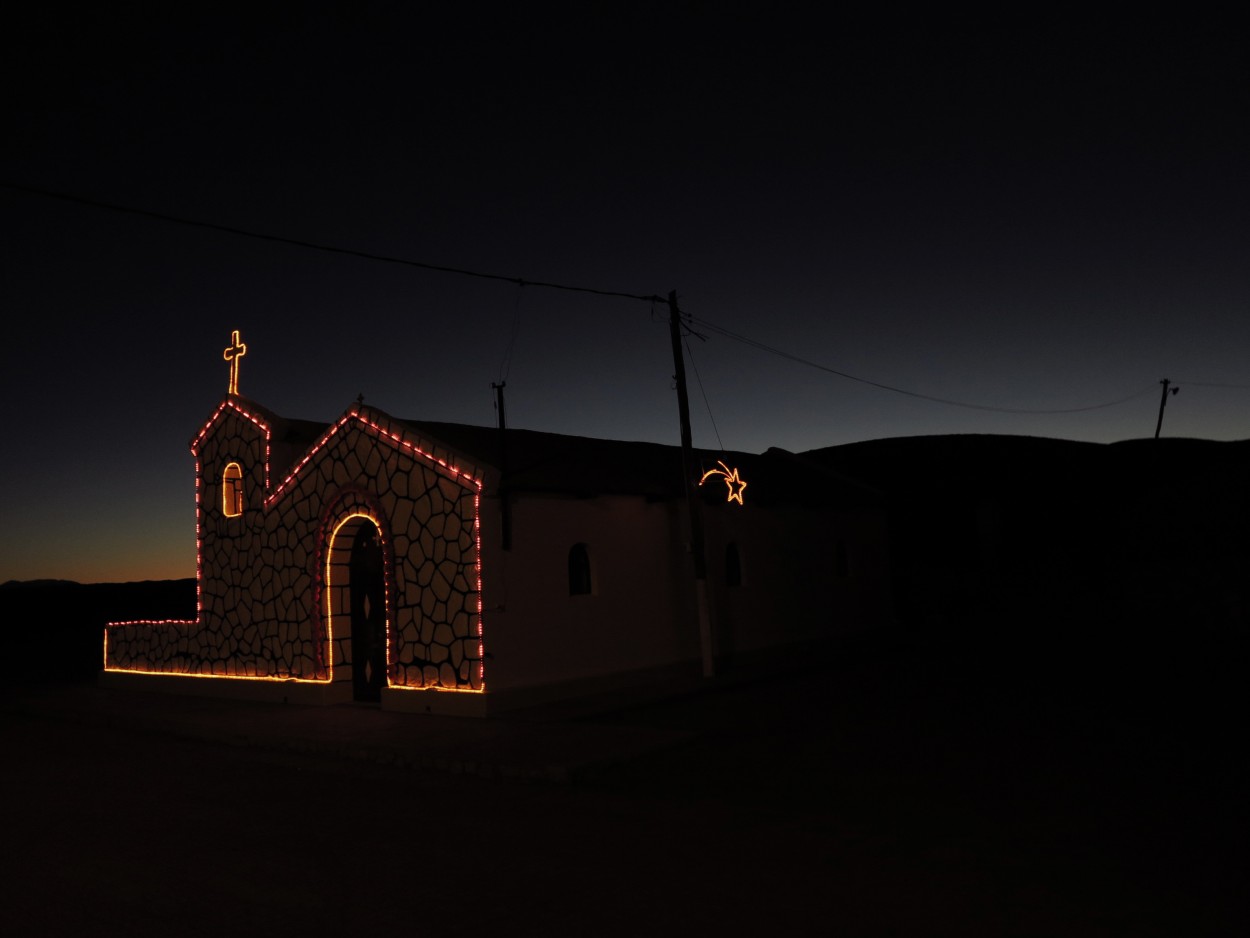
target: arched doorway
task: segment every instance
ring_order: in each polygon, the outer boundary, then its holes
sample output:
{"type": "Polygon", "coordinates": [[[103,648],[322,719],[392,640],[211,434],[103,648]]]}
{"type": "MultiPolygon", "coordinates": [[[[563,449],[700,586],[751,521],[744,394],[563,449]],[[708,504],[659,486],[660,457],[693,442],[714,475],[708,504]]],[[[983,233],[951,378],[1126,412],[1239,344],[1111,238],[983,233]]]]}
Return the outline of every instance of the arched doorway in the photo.
{"type": "Polygon", "coordinates": [[[386,614],[384,556],[381,538],[376,526],[367,519],[361,522],[352,540],[348,574],[348,588],[351,623],[350,627],[353,699],[363,701],[379,701],[386,682],[386,614]]]}

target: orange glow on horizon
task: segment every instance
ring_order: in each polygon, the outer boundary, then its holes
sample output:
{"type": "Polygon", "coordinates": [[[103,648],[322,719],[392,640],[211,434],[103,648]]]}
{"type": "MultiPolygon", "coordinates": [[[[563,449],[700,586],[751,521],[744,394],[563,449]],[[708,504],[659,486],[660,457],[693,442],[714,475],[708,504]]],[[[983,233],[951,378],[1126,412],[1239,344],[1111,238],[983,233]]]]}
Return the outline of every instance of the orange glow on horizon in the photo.
{"type": "Polygon", "coordinates": [[[230,363],[230,374],[228,388],[228,393],[232,395],[238,395],[238,383],[240,359],[247,353],[247,346],[241,342],[239,330],[234,330],[232,334],[231,345],[223,351],[223,359],[230,363]]]}

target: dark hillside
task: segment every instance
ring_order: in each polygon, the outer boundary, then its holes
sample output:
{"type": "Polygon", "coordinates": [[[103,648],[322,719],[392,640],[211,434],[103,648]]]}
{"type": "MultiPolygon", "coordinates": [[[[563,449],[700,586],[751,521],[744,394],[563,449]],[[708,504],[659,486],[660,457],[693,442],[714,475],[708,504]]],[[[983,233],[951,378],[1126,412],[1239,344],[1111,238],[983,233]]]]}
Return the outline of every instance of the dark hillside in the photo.
{"type": "Polygon", "coordinates": [[[185,580],[95,584],[50,580],[24,582],[10,581],[0,586],[0,621],[11,643],[11,652],[18,665],[11,670],[13,683],[52,683],[94,681],[102,665],[103,630],[106,622],[145,619],[194,618],[196,611],[196,580],[185,580]]]}
{"type": "MultiPolygon", "coordinates": [[[[1128,441],[1109,445],[1029,437],[966,435],[883,439],[810,451],[797,457],[866,484],[883,494],[889,511],[893,604],[901,631],[932,641],[972,643],[980,655],[1025,657],[1036,666],[1135,668],[1145,672],[1159,664],[1196,656],[1195,668],[1239,659],[1250,621],[1250,504],[1250,443],[1175,439],[1128,441]]],[[[87,681],[100,669],[103,623],[134,619],[192,618],[195,614],[195,580],[83,585],[59,580],[0,585],[0,621],[15,639],[17,681],[87,681]]]]}

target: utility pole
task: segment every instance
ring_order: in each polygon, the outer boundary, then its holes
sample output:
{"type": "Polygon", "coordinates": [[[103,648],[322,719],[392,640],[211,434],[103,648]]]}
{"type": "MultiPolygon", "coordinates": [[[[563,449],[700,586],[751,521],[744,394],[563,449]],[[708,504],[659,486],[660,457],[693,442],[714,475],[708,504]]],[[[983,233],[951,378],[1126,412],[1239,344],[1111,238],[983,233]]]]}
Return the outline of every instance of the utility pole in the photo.
{"type": "MultiPolygon", "coordinates": [[[[1170,381],[1168,378],[1161,380],[1162,390],[1157,423],[1154,438],[1158,439],[1160,435],[1161,427],[1169,392],[1170,381]]],[[[1181,388],[1177,387],[1170,387],[1170,393],[1173,395],[1177,394],[1181,388]]]]}
{"type": "Polygon", "coordinates": [[[674,375],[678,396],[681,436],[681,456],[684,487],[687,501],[690,533],[690,550],[693,558],[703,674],[706,679],[715,675],[704,538],[700,504],[693,478],[693,457],[689,405],[680,328],[680,313],[675,289],[668,294],[670,336],[675,370],[674,375]]]}
{"type": "Polygon", "coordinates": [[[501,511],[501,547],[505,550],[511,549],[511,516],[509,495],[506,486],[508,468],[506,438],[507,440],[507,431],[504,398],[505,381],[491,384],[496,393],[496,406],[498,417],[499,439],[499,469],[500,475],[499,492],[501,511]]]}

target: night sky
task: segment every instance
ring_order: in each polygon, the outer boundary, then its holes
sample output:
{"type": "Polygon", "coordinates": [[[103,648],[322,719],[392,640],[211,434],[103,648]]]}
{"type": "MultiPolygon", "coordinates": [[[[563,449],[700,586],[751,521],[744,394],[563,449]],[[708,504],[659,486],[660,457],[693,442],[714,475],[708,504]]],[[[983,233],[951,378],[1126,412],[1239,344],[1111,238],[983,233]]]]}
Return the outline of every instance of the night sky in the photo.
{"type": "Polygon", "coordinates": [[[225,394],[228,368],[221,355],[236,328],[248,346],[239,392],[286,416],[331,422],[358,397],[398,417],[494,425],[493,384],[505,380],[509,425],[555,432],[676,443],[680,434],[664,305],[433,271],[234,234],[38,195],[37,189],[243,231],[503,277],[678,299],[696,319],[689,376],[696,447],[797,450],[881,437],[954,433],[1020,434],[1106,442],[1153,435],[1162,378],[1182,386],[1167,408],[1165,436],[1250,438],[1249,69],[1238,29],[1223,21],[1005,18],[934,13],[806,18],[763,7],[629,5],[627,14],[529,8],[431,15],[424,4],[357,5],[337,11],[162,5],[140,13],[53,6],[3,30],[4,130],[0,164],[5,342],[0,579],[68,578],[91,583],[194,575],[194,461],[188,443],[225,394]],[[980,407],[960,407],[855,381],[794,360],[798,358],[881,385],[980,407]],[[1079,408],[1131,398],[1115,406],[1066,414],[1006,413],[1079,408]]]}

